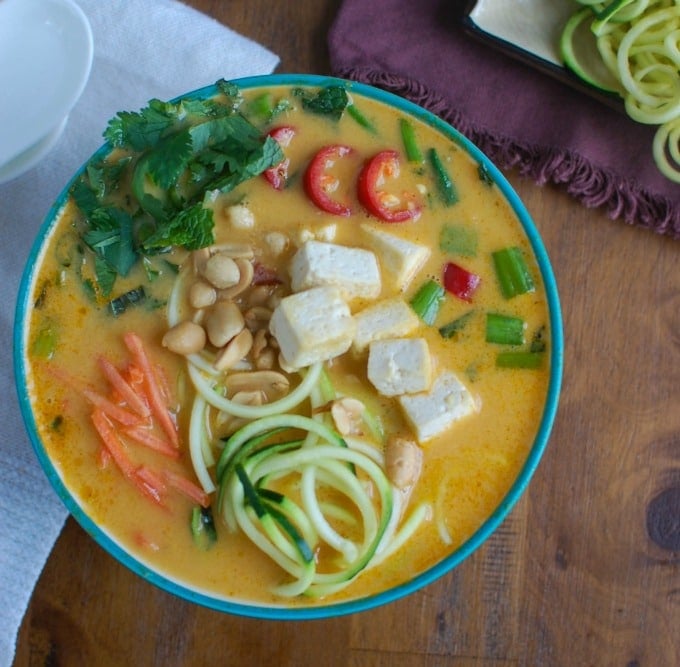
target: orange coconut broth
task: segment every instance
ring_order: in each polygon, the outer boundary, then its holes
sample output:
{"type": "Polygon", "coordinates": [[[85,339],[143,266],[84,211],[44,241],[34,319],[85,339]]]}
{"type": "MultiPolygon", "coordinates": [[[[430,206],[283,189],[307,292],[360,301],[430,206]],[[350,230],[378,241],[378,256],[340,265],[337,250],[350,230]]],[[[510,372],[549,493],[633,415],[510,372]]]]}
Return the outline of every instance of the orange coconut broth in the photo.
{"type": "MultiPolygon", "coordinates": [[[[429,259],[402,295],[408,300],[428,277],[440,280],[444,263],[454,260],[482,277],[471,304],[447,294],[434,326],[421,325],[412,335],[426,338],[436,369],[453,369],[476,398],[480,410],[423,445],[423,469],[411,495],[410,508],[428,502],[433,509],[408,542],[380,566],[363,572],[349,587],[329,599],[336,600],[367,595],[412,578],[459,546],[489,517],[517,477],[537,432],[548,385],[549,351],[538,369],[499,369],[494,362],[501,347],[485,342],[485,312],[500,312],[523,318],[528,336],[545,326],[545,339],[549,344],[548,311],[540,274],[521,226],[498,189],[481,180],[477,164],[463,151],[427,125],[415,121],[419,146],[436,146],[458,190],[459,202],[447,207],[438,200],[433,176],[426,165],[409,165],[404,158],[397,111],[360,96],[354,102],[379,132],[368,132],[347,115],[335,123],[292,107],[279,120],[299,129],[286,152],[291,162],[290,187],[276,192],[262,176],[250,180],[213,202],[216,242],[241,242],[253,246],[258,262],[275,270],[283,281],[278,294],[286,293],[288,261],[303,239],[335,226],[335,243],[352,247],[370,247],[358,224],[368,224],[432,249],[429,259]],[[403,154],[399,187],[418,194],[424,208],[419,220],[389,225],[367,214],[357,201],[353,183],[362,160],[388,147],[403,154]],[[339,182],[351,184],[333,195],[352,204],[352,216],[340,217],[319,211],[304,194],[300,175],[316,150],[329,143],[346,143],[356,150],[339,182]],[[508,246],[522,247],[537,289],[509,300],[503,299],[489,259],[492,252],[508,246]],[[439,250],[440,231],[444,224],[466,225],[479,241],[475,257],[456,258],[439,250]],[[235,201],[249,206],[256,222],[252,229],[235,229],[225,212],[235,201]],[[475,312],[461,332],[445,340],[436,328],[471,310],[475,312]],[[282,232],[289,241],[286,252],[276,257],[262,240],[269,231],[282,232]]],[[[29,352],[47,330],[57,343],[49,358],[29,353],[29,384],[41,440],[60,475],[89,517],[143,562],[166,575],[213,594],[239,600],[281,603],[269,590],[288,576],[239,532],[230,533],[216,514],[217,540],[213,547],[202,551],[194,544],[188,521],[196,500],[168,491],[162,507],[143,496],[106,455],[90,419],[92,404],[82,395],[83,386],[107,395],[108,387],[97,360],[102,355],[122,369],[131,357],[122,340],[126,331],[138,333],[159,375],[166,379],[180,436],[180,456],[175,460],[131,443],[127,448],[134,463],[169,469],[197,484],[187,451],[188,414],[193,394],[184,359],[162,347],[161,339],[168,327],[165,304],[177,275],[164,262],[184,266],[191,258],[183,249],[152,260],[160,275],[151,284],[142,265],[116,283],[114,295],[145,284],[148,299],[115,318],[88,297],[74,267],[84,257],[76,236],[81,220],[72,202],[66,205],[41,257],[33,295],[36,305],[30,320],[29,352]]],[[[361,398],[379,416],[388,432],[409,432],[395,399],[381,398],[366,379],[366,355],[346,354],[326,366],[336,389],[361,398]]],[[[381,298],[397,294],[388,280],[383,280],[381,298]]],[[[303,598],[286,604],[314,604],[303,598]]],[[[366,304],[355,300],[353,313],[366,304]]],[[[218,456],[219,441],[212,444],[218,456]]]]}

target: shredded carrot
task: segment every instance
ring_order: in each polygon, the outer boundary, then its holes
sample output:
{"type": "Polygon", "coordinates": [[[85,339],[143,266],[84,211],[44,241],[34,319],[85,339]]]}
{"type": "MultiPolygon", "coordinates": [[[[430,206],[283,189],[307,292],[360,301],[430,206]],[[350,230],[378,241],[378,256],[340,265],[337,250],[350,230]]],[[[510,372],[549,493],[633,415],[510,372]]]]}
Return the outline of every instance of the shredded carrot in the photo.
{"type": "Polygon", "coordinates": [[[94,406],[116,421],[127,426],[139,424],[140,420],[139,416],[114,403],[106,397],[91,389],[83,389],[82,392],[85,397],[94,406]]]}
{"type": "Polygon", "coordinates": [[[112,386],[114,390],[118,392],[129,408],[142,417],[149,417],[151,413],[149,407],[140,397],[126,380],[113,363],[109,361],[105,356],[99,356],[98,363],[100,368],[112,386]]]}
{"type": "Polygon", "coordinates": [[[180,455],[179,450],[171,445],[165,440],[157,436],[144,426],[140,425],[124,428],[123,433],[136,442],[150,448],[171,458],[177,459],[180,455]]]}
{"type": "Polygon", "coordinates": [[[158,489],[153,487],[147,479],[143,479],[139,474],[135,466],[128,456],[113,427],[106,414],[99,408],[95,408],[91,416],[92,421],[104,445],[124,475],[135,484],[142,493],[156,502],[162,505],[161,493],[158,489]]]}
{"type": "Polygon", "coordinates": [[[139,546],[156,552],[160,550],[160,546],[150,538],[145,535],[140,531],[136,531],[133,535],[133,538],[136,544],[139,546]]]}
{"type": "Polygon", "coordinates": [[[136,364],[144,374],[144,384],[152,413],[158,420],[173,446],[179,447],[179,437],[176,426],[168,410],[152,366],[144,348],[141,338],[133,332],[127,332],[124,337],[124,342],[134,357],[136,364]]]}
{"type": "Polygon", "coordinates": [[[129,458],[113,427],[106,414],[100,408],[95,408],[91,416],[92,421],[105,447],[125,476],[130,477],[134,476],[135,468],[132,462],[129,458]]]}
{"type": "Polygon", "coordinates": [[[209,495],[200,487],[191,481],[166,469],[163,472],[164,477],[169,484],[178,491],[190,499],[204,507],[208,507],[210,503],[209,495]]]}
{"type": "Polygon", "coordinates": [[[148,495],[150,495],[158,504],[163,504],[163,495],[167,488],[161,476],[146,466],[143,465],[136,469],[135,474],[137,480],[143,487],[148,495]]]}
{"type": "Polygon", "coordinates": [[[111,462],[112,461],[112,457],[108,449],[105,446],[101,446],[99,452],[99,460],[98,464],[101,470],[106,469],[111,462]]]}
{"type": "Polygon", "coordinates": [[[158,385],[165,404],[169,408],[172,402],[172,395],[166,373],[160,365],[154,364],[152,368],[158,385]]]}

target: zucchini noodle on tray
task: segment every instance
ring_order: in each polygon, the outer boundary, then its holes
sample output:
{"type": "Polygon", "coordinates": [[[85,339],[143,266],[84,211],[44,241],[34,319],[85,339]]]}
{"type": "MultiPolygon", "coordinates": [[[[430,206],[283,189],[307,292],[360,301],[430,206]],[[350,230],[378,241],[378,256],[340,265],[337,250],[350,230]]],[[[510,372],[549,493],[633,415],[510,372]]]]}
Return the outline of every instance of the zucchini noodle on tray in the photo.
{"type": "Polygon", "coordinates": [[[587,83],[622,96],[627,114],[636,122],[658,126],[653,142],[653,157],[661,173],[670,180],[680,183],[680,3],[676,0],[613,0],[609,2],[594,2],[590,0],[577,0],[582,7],[575,12],[565,26],[561,39],[561,51],[566,66],[587,83]]]}

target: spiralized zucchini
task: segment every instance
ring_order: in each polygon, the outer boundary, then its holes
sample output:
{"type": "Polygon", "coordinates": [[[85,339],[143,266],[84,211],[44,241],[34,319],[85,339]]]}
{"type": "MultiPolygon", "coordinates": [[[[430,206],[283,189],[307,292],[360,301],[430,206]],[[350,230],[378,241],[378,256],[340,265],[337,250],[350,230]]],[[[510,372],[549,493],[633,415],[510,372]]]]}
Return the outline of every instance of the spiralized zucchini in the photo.
{"type": "Polygon", "coordinates": [[[680,116],[680,0],[618,0],[596,3],[589,0],[578,0],[579,4],[588,6],[593,13],[591,29],[596,37],[597,48],[604,64],[622,87],[626,112],[636,122],[658,126],[653,143],[653,157],[661,173],[672,181],[680,183],[680,155],[678,127],[680,116]]]}
{"type": "MultiPolygon", "coordinates": [[[[289,577],[272,591],[282,597],[305,595],[319,598],[339,591],[366,569],[374,566],[398,550],[433,513],[429,503],[420,504],[404,517],[406,498],[387,478],[381,444],[381,430],[374,425],[367,430],[377,433],[377,439],[341,438],[321,408],[337,396],[321,362],[300,371],[301,380],[285,397],[259,406],[244,405],[227,398],[222,390],[223,374],[215,369],[208,353],[187,355],[187,372],[195,391],[189,426],[189,453],[196,476],[206,493],[218,493],[213,508],[230,531],[241,531],[289,577]],[[216,417],[225,414],[247,422],[226,439],[215,442],[209,427],[216,417]],[[295,412],[304,401],[308,404],[310,417],[295,412]]],[[[168,301],[168,323],[171,328],[181,321],[185,284],[192,268],[182,269],[168,301]]]]}

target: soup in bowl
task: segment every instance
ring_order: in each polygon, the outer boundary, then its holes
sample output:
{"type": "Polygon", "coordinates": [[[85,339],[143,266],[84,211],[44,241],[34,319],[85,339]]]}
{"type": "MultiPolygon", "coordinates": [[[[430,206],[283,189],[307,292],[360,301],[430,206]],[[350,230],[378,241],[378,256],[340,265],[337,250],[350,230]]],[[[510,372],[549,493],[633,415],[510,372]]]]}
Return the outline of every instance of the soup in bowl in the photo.
{"type": "Polygon", "coordinates": [[[167,103],[154,99],[142,110],[121,112],[106,126],[106,143],[72,179],[50,211],[32,251],[21,285],[15,328],[15,364],[20,405],[38,459],[69,511],[108,552],[151,582],[186,599],[226,612],[269,618],[312,618],[361,611],[406,595],[449,571],[477,548],[501,522],[530,480],[547,442],[558,400],[562,366],[562,332],[556,285],[543,244],[526,210],[496,167],[455,129],[410,102],[375,88],[327,77],[277,75],[217,83],[167,103]]]}

